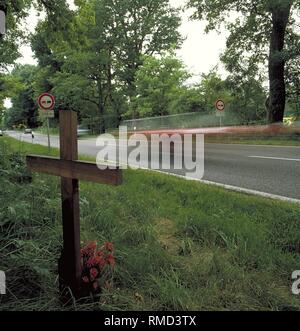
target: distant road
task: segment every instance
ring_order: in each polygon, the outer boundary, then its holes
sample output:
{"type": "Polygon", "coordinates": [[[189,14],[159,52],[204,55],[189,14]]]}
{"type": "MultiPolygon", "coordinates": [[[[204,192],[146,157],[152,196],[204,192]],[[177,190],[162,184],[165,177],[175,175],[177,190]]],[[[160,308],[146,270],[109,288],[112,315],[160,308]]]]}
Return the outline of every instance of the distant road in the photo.
{"type": "MultiPolygon", "coordinates": [[[[226,144],[205,144],[205,175],[203,179],[208,181],[238,187],[244,189],[253,190],[265,193],[296,199],[300,199],[300,147],[286,147],[226,144]]],[[[79,154],[95,157],[100,150],[96,146],[96,138],[79,140],[79,154]]],[[[12,131],[6,133],[12,137],[17,139],[21,139],[26,142],[32,142],[31,135],[22,134],[12,131]]],[[[34,144],[47,145],[47,136],[39,134],[35,134],[34,144]]],[[[51,136],[51,143],[52,147],[59,147],[59,140],[57,136],[51,136]]],[[[170,172],[180,175],[184,175],[185,170],[171,170],[170,172]]]]}

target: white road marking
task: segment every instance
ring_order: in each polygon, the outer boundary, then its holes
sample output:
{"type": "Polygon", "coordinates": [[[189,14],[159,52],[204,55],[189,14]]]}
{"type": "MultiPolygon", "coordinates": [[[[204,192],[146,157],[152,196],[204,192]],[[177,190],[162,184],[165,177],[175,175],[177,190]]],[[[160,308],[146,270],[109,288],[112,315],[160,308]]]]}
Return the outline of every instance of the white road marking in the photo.
{"type": "Polygon", "coordinates": [[[300,162],[300,159],[284,158],[276,157],[272,157],[256,156],[249,156],[249,158],[253,158],[264,159],[276,160],[291,161],[300,162]]]}

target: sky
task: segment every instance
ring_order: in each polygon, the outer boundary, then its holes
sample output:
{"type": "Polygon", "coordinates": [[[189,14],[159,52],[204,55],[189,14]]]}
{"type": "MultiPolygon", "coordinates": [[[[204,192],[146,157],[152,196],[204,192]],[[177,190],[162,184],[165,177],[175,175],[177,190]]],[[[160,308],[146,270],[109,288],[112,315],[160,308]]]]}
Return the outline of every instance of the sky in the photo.
{"type": "MultiPolygon", "coordinates": [[[[225,50],[226,38],[225,33],[220,34],[213,32],[207,34],[204,32],[205,26],[205,22],[195,21],[191,21],[189,18],[192,12],[190,9],[182,15],[182,24],[180,28],[180,32],[185,39],[182,47],[178,52],[178,57],[182,59],[185,64],[192,75],[191,83],[195,83],[199,82],[201,73],[207,73],[214,67],[219,64],[220,73],[225,76],[226,73],[219,61],[220,54],[225,50]]],[[[23,46],[21,50],[22,58],[18,60],[19,63],[26,64],[36,64],[36,62],[29,46],[23,46]]],[[[37,17],[36,12],[32,10],[26,22],[26,28],[33,32],[34,30],[39,18],[37,17]]],[[[183,6],[186,2],[186,0],[170,0],[171,5],[176,6],[174,7],[183,6]]],[[[71,8],[75,6],[73,0],[68,0],[71,8]]]]}

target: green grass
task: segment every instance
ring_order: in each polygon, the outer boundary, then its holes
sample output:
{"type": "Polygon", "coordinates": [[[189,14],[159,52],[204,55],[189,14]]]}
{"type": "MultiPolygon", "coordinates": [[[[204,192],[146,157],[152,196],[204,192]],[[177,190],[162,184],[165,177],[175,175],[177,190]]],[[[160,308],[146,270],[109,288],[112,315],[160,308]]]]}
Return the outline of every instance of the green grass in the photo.
{"type": "MultiPolygon", "coordinates": [[[[47,148],[18,142],[9,138],[0,139],[1,189],[0,198],[0,270],[7,271],[9,295],[0,297],[0,310],[155,310],[300,310],[300,299],[291,294],[291,273],[299,269],[300,246],[300,206],[296,205],[233,192],[151,172],[127,170],[124,174],[124,184],[118,188],[90,183],[80,183],[82,242],[96,240],[100,243],[106,240],[112,241],[116,249],[117,266],[114,276],[114,286],[109,290],[105,290],[96,302],[76,303],[70,307],[63,307],[59,304],[57,288],[57,263],[62,243],[62,236],[60,210],[59,180],[50,176],[34,175],[33,183],[17,180],[25,170],[22,166],[12,167],[14,160],[10,155],[12,151],[30,152],[36,154],[47,154],[47,148]]],[[[57,156],[57,149],[51,153],[57,156]]]]}

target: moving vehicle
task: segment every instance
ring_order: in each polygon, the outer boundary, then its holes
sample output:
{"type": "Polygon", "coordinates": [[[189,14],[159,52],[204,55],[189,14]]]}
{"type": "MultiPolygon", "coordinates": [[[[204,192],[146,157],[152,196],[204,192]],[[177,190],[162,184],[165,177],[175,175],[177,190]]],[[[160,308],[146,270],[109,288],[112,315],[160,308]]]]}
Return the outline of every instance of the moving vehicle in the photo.
{"type": "Polygon", "coordinates": [[[2,130],[0,130],[0,136],[3,136],[4,135],[2,130]]]}
{"type": "Polygon", "coordinates": [[[85,136],[90,134],[91,132],[90,130],[86,128],[82,128],[78,127],[77,132],[77,136],[80,137],[85,136]]]}
{"type": "Polygon", "coordinates": [[[32,129],[27,128],[26,130],[25,128],[24,134],[32,134],[32,129]]]}

